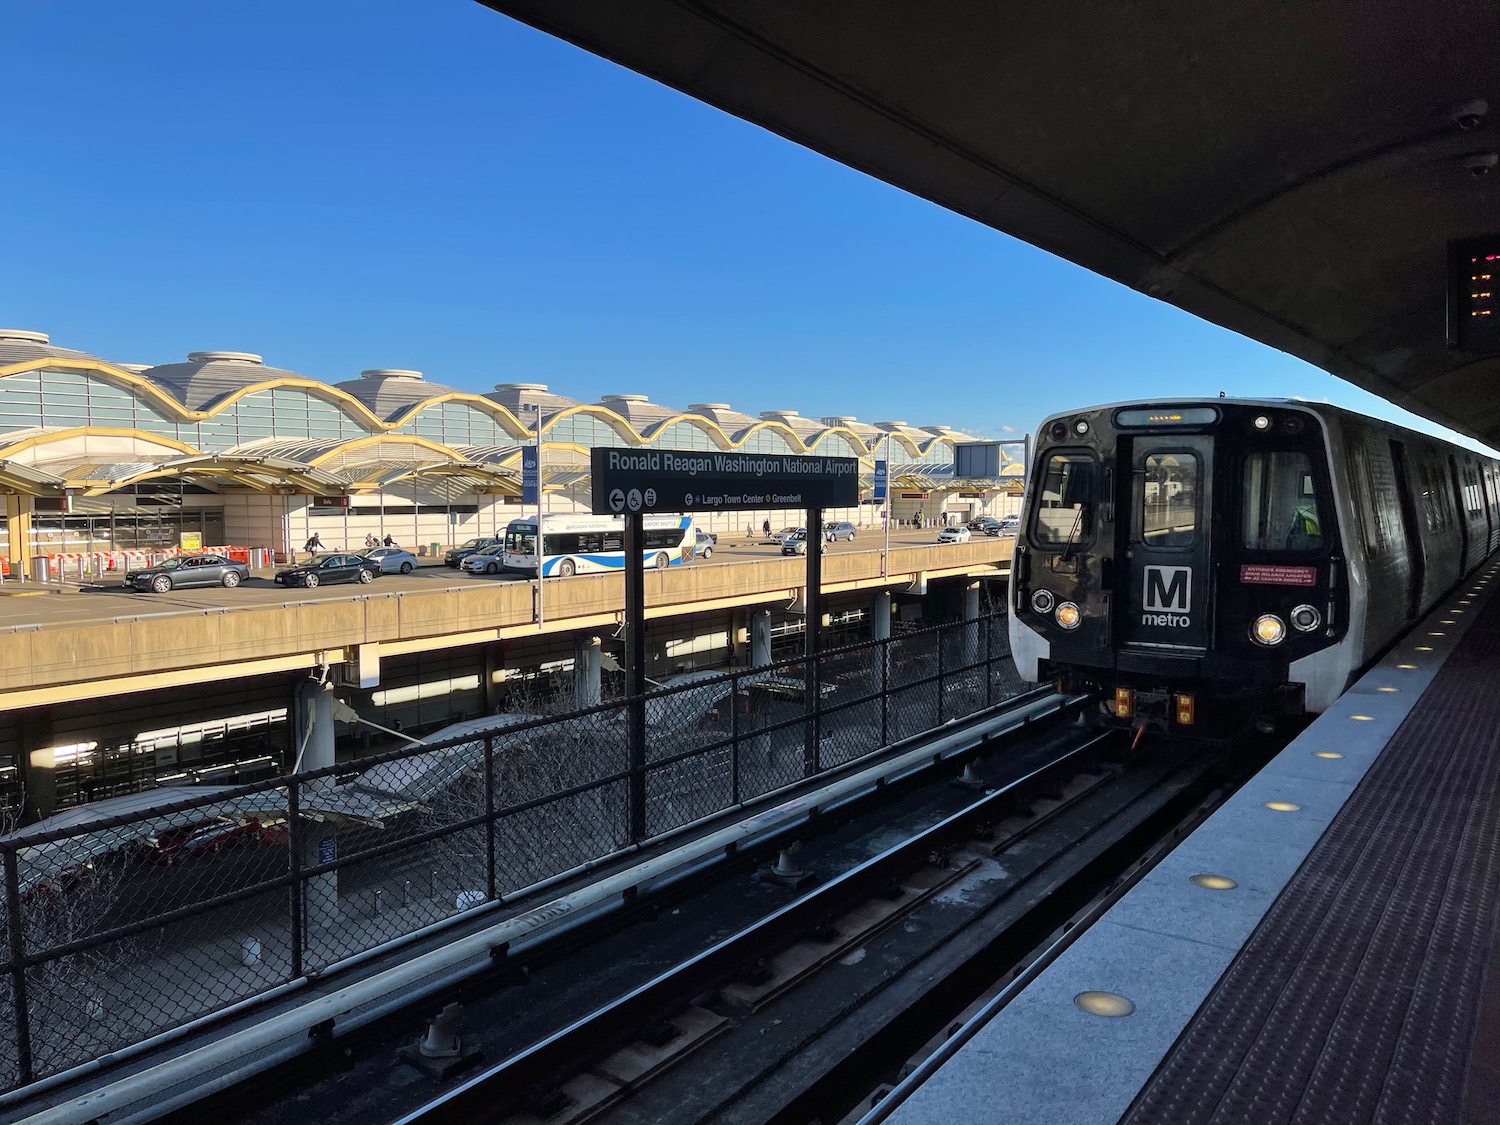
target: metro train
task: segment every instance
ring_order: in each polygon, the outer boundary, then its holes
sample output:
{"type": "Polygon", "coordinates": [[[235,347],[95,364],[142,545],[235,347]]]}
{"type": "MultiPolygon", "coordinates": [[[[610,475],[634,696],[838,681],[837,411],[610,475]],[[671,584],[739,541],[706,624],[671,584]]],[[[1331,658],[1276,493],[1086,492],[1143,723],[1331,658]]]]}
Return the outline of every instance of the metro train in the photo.
{"type": "Polygon", "coordinates": [[[1023,679],[1056,682],[1061,691],[1097,691],[1106,720],[1145,731],[1262,729],[1325,710],[1369,664],[1500,546],[1500,462],[1439,439],[1335,407],[1307,402],[1217,399],[1103,405],[1049,417],[1037,432],[1013,562],[1009,597],[1011,650],[1023,679]]]}

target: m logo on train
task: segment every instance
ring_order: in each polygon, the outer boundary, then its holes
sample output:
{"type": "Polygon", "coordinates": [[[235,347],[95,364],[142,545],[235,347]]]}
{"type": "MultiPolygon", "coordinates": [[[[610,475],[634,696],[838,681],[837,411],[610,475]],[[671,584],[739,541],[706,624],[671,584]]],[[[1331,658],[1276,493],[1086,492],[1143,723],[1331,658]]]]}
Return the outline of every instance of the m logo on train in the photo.
{"type": "Polygon", "coordinates": [[[1188,567],[1149,565],[1144,568],[1143,614],[1141,624],[1147,626],[1188,627],[1191,622],[1189,615],[1192,570],[1188,567]]]}

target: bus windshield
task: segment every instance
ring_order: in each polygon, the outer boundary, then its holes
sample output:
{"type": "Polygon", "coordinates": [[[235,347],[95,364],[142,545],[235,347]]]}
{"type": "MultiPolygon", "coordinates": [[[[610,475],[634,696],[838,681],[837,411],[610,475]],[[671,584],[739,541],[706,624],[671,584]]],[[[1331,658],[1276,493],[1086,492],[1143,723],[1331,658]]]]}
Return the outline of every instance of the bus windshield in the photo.
{"type": "Polygon", "coordinates": [[[507,529],[504,540],[504,552],[512,554],[529,555],[534,556],[536,552],[535,530],[534,526],[512,524],[507,529]]]}

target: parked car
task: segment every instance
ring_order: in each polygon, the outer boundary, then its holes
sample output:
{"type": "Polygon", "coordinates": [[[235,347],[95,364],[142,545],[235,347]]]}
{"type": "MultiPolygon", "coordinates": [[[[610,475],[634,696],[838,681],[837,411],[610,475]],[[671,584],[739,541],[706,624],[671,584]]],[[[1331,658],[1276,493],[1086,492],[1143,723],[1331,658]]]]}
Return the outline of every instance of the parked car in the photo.
{"type": "Polygon", "coordinates": [[[172,557],[157,565],[140,570],[126,572],[125,585],[131,589],[163,593],[179,587],[209,586],[238,587],[248,576],[247,565],[216,555],[190,555],[172,557]]]}
{"type": "Polygon", "coordinates": [[[343,582],[356,582],[367,584],[375,578],[378,572],[376,564],[367,561],[357,555],[336,553],[317,557],[307,562],[278,571],[275,577],[275,582],[290,586],[301,586],[313,588],[323,584],[343,582]]]}
{"type": "Polygon", "coordinates": [[[360,557],[377,565],[381,574],[410,574],[418,564],[417,557],[410,551],[397,547],[380,547],[362,551],[360,557]]]}
{"type": "Polygon", "coordinates": [[[937,543],[966,543],[971,541],[971,532],[966,526],[943,528],[937,538],[937,543]]]}
{"type": "Polygon", "coordinates": [[[843,540],[852,542],[855,538],[857,529],[854,524],[847,521],[826,522],[823,529],[826,540],[832,542],[843,540]]]}
{"type": "Polygon", "coordinates": [[[807,550],[807,534],[805,529],[795,529],[793,533],[781,540],[781,555],[805,555],[807,550]]]}
{"type": "Polygon", "coordinates": [[[503,569],[503,545],[498,542],[473,552],[464,557],[458,567],[466,573],[478,574],[480,573],[497,574],[503,569]]]}
{"type": "Polygon", "coordinates": [[[446,552],[444,558],[445,565],[454,568],[458,568],[463,560],[470,555],[482,549],[501,543],[500,537],[489,536],[473,538],[446,552]]]}
{"type": "Polygon", "coordinates": [[[141,846],[147,859],[170,866],[188,859],[215,854],[228,848],[251,842],[258,836],[260,830],[257,822],[216,820],[209,823],[164,829],[146,837],[141,846]]]}
{"type": "Polygon", "coordinates": [[[717,539],[716,535],[695,527],[695,533],[694,556],[700,559],[707,560],[712,557],[717,539]]]}

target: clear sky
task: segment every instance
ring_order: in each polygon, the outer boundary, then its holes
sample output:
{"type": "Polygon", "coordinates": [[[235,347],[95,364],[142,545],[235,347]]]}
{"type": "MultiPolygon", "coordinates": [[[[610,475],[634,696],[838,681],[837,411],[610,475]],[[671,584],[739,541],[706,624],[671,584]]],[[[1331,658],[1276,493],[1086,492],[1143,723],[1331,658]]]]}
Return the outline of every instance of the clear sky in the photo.
{"type": "Polygon", "coordinates": [[[1304,363],[1206,323],[845,167],[465,0],[55,0],[6,5],[5,104],[0,130],[8,165],[0,208],[0,325],[50,332],[54,342],[123,363],[171,363],[200,348],[263,352],[267,363],[337,382],[370,367],[416,367],[434,381],[481,393],[502,381],[538,381],[582,401],[627,391],[673,406],[717,400],[752,414],[768,408],[952,426],[991,438],[1018,434],[1052,411],[1125,397],[1200,394],[1303,396],[1400,417],[1382,402],[1304,363]]]}

